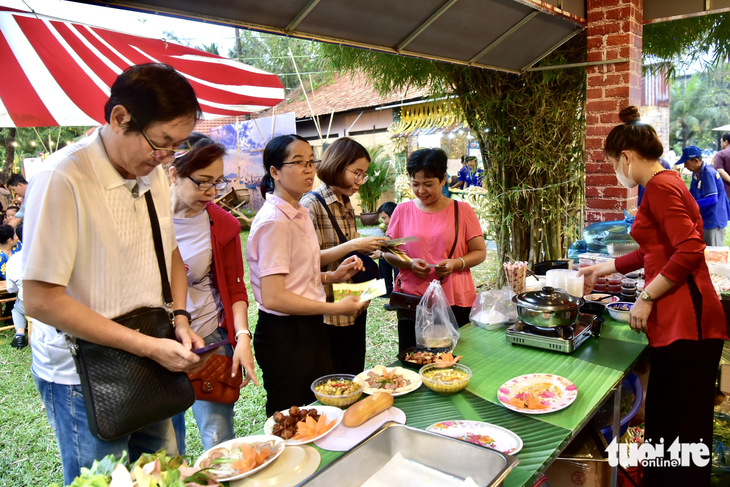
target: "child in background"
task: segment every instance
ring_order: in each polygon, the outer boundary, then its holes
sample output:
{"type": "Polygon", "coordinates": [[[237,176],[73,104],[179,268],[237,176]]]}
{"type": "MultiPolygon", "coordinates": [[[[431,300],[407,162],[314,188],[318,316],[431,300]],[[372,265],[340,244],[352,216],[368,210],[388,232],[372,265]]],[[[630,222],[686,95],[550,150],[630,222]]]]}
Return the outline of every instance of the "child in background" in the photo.
{"type": "MultiPolygon", "coordinates": [[[[386,288],[386,294],[382,297],[389,298],[393,290],[393,285],[398,274],[398,270],[389,264],[382,256],[382,252],[376,251],[373,258],[378,258],[381,277],[385,280],[386,288]]],[[[379,215],[386,229],[380,228],[385,232],[390,221],[390,218],[397,205],[393,202],[386,202],[381,205],[378,210],[379,215]]],[[[393,311],[396,309],[389,304],[391,303],[385,303],[384,308],[389,311],[393,311]]]]}
{"type": "MultiPolygon", "coordinates": [[[[21,264],[22,254],[22,249],[13,254],[8,260],[5,266],[7,291],[10,293],[17,293],[16,301],[11,311],[13,322],[15,329],[15,335],[11,342],[11,346],[19,350],[28,346],[27,329],[27,323],[23,303],[22,278],[21,264]]],[[[22,239],[22,223],[14,230],[19,241],[22,239]]]]}

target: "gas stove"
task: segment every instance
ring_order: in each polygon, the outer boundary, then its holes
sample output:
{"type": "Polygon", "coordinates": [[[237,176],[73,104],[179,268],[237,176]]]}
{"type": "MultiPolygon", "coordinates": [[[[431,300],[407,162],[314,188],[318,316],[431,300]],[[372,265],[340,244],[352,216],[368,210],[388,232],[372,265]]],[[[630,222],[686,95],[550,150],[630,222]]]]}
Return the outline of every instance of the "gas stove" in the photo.
{"type": "Polygon", "coordinates": [[[586,340],[592,336],[598,337],[603,320],[588,314],[581,314],[577,322],[573,326],[550,328],[539,328],[520,321],[506,329],[506,338],[509,343],[555,351],[569,354],[581,346],[586,340]]]}

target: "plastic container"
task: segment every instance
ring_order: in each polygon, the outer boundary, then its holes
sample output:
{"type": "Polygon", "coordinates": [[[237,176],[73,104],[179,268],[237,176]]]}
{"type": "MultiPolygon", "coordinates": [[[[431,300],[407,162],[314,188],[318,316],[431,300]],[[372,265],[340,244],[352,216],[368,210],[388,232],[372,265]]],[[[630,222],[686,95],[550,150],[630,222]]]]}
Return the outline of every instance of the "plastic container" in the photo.
{"type": "Polygon", "coordinates": [[[546,275],[547,271],[554,269],[569,269],[569,263],[566,259],[565,261],[559,260],[555,260],[551,261],[545,261],[534,264],[533,269],[534,273],[538,275],[546,275]]]}
{"type": "Polygon", "coordinates": [[[619,294],[621,291],[621,285],[619,284],[617,285],[609,285],[608,288],[608,292],[614,294],[619,294]]]}
{"type": "Polygon", "coordinates": [[[607,284],[607,278],[604,276],[597,278],[597,284],[607,284]]]}
{"type": "Polygon", "coordinates": [[[621,292],[622,294],[635,295],[636,293],[636,288],[634,287],[626,288],[628,287],[621,286],[621,292]]]}
{"type": "Polygon", "coordinates": [[[636,280],[632,279],[623,279],[621,282],[623,288],[632,289],[636,287],[636,280]]]}
{"type": "Polygon", "coordinates": [[[623,279],[622,275],[618,274],[612,274],[607,277],[607,281],[609,285],[620,285],[623,279]]]}
{"type": "Polygon", "coordinates": [[[357,401],[363,393],[363,386],[356,381],[356,376],[348,374],[333,374],[324,376],[314,381],[310,388],[319,402],[326,406],[343,407],[349,406],[357,401]],[[327,382],[329,380],[337,381],[341,380],[348,381],[358,384],[360,387],[356,390],[347,394],[333,395],[323,393],[316,390],[316,387],[327,382]]]}
{"type": "Polygon", "coordinates": [[[420,369],[419,374],[424,384],[433,391],[439,394],[453,394],[466,388],[472,375],[471,369],[463,364],[458,363],[445,367],[434,363],[426,365],[420,369]],[[444,371],[455,370],[467,374],[466,378],[450,380],[439,380],[432,378],[426,377],[426,373],[433,370],[444,371]]]}
{"type": "Polygon", "coordinates": [[[569,295],[582,298],[583,294],[584,276],[577,276],[578,271],[563,269],[555,269],[547,272],[546,279],[547,286],[557,289],[564,289],[569,295]]]}
{"type": "MultiPolygon", "coordinates": [[[[643,389],[640,381],[634,372],[630,372],[626,378],[622,381],[622,389],[629,388],[633,390],[635,397],[631,410],[624,416],[620,419],[620,437],[623,436],[628,428],[630,420],[635,416],[639,409],[643,400],[643,389]]],[[[601,432],[606,440],[607,444],[611,442],[613,438],[613,426],[612,425],[601,428],[601,432]]],[[[612,395],[608,400],[613,401],[612,395]]]]}
{"type": "Polygon", "coordinates": [[[606,284],[596,284],[594,287],[594,288],[593,292],[598,293],[606,293],[608,290],[608,288],[606,284]]]}

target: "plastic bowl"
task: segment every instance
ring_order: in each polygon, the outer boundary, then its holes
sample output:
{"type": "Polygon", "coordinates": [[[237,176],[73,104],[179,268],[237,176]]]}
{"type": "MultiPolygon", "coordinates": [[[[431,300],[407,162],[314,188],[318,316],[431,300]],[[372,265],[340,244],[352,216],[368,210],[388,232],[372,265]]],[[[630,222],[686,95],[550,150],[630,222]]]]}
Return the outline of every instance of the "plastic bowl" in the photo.
{"type": "Polygon", "coordinates": [[[423,382],[429,389],[439,394],[452,394],[460,391],[466,388],[472,375],[471,368],[459,363],[444,367],[434,363],[423,366],[419,372],[423,382]],[[468,374],[464,379],[445,380],[439,380],[427,377],[423,375],[433,370],[444,370],[442,371],[455,370],[468,374]]]}
{"type": "Polygon", "coordinates": [[[609,303],[606,307],[610,315],[614,320],[625,323],[629,323],[630,319],[630,310],[634,303],[624,302],[616,302],[614,303],[609,303]]]}
{"type": "Polygon", "coordinates": [[[327,406],[342,407],[347,407],[354,403],[360,398],[363,393],[362,385],[356,380],[356,376],[348,374],[333,374],[324,376],[314,381],[310,387],[315,396],[320,403],[327,406]],[[337,381],[340,380],[344,380],[352,382],[359,385],[359,389],[346,394],[334,395],[327,394],[317,391],[316,387],[327,382],[329,380],[337,381]]]}
{"type": "MultiPolygon", "coordinates": [[[[630,372],[628,376],[622,381],[622,389],[632,389],[635,396],[633,405],[630,411],[620,419],[620,436],[623,436],[628,428],[630,420],[635,416],[639,409],[643,400],[643,388],[639,379],[634,372],[630,372]]],[[[606,440],[607,444],[611,442],[613,438],[613,426],[611,425],[602,428],[600,430],[606,440]]],[[[608,400],[613,401],[612,395],[608,400]]]]}

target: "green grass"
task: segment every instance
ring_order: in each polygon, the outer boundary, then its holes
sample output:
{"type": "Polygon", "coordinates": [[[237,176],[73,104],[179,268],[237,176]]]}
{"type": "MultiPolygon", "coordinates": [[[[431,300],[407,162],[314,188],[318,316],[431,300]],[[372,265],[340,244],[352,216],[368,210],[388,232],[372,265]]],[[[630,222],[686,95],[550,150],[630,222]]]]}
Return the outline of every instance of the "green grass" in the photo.
{"type": "MultiPolygon", "coordinates": [[[[58,449],[41,401],[30,372],[31,360],[30,346],[19,351],[9,347],[14,331],[0,332],[0,419],[0,486],[46,486],[52,483],[62,483],[62,471],[58,449]]],[[[385,299],[375,298],[368,308],[366,367],[393,362],[397,352],[397,333],[395,312],[384,311],[385,299]]],[[[261,429],[266,419],[265,411],[265,393],[263,387],[255,387],[252,383],[242,390],[240,399],[235,406],[235,430],[238,437],[247,436],[261,429]]],[[[477,287],[492,285],[498,268],[493,255],[489,255],[486,262],[472,269],[477,287]]],[[[192,412],[186,414],[187,432],[187,453],[194,459],[203,452],[201,440],[192,412]]],[[[250,328],[255,331],[257,310],[253,300],[253,293],[247,280],[247,288],[251,302],[248,315],[250,328]]],[[[246,230],[240,235],[244,247],[249,234],[246,230]]],[[[260,379],[260,371],[257,366],[257,373],[260,379]]]]}

